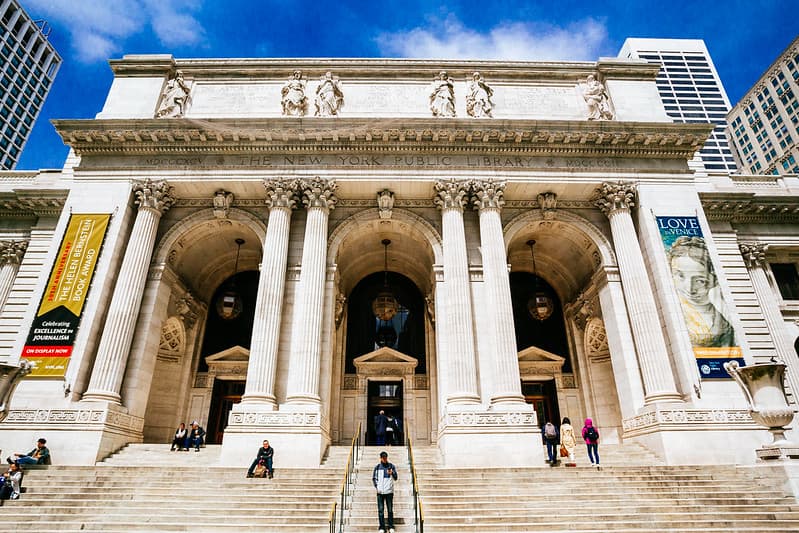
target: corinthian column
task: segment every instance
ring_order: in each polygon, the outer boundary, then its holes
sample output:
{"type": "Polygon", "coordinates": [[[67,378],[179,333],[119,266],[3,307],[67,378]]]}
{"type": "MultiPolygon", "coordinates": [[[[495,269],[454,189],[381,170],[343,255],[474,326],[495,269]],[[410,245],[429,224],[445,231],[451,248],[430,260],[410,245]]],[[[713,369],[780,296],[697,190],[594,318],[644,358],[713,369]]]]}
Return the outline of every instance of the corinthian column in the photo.
{"type": "Polygon", "coordinates": [[[26,251],[28,245],[27,241],[7,241],[0,241],[0,309],[2,309],[11,290],[19,268],[19,265],[26,251]]]}
{"type": "Polygon", "coordinates": [[[83,401],[107,401],[121,404],[119,393],[126,367],[135,326],[139,311],[160,218],[174,202],[172,188],[164,180],[152,181],[148,179],[132,183],[138,210],[115,286],[88,388],[83,397],[83,401]]]}
{"type": "Polygon", "coordinates": [[[796,363],[796,354],[791,340],[786,333],[784,319],[774,297],[775,291],[769,280],[766,257],[767,244],[754,243],[739,243],[739,249],[745,261],[753,287],[776,351],[778,358],[788,364],[789,370],[786,375],[791,387],[795,401],[799,401],[799,367],[796,363]]]}
{"type": "Polygon", "coordinates": [[[628,314],[645,391],[645,403],[683,401],[677,390],[650,283],[647,275],[642,253],[639,245],[630,211],[635,204],[635,186],[630,183],[606,183],[595,192],[594,203],[609,219],[628,314]]]}
{"type": "Polygon", "coordinates": [[[436,195],[433,200],[442,212],[443,252],[444,259],[443,264],[446,301],[442,307],[444,312],[436,318],[439,322],[446,321],[445,331],[447,336],[440,344],[448,353],[444,360],[447,367],[444,371],[448,374],[446,396],[448,405],[469,404],[479,403],[475,359],[475,350],[466,245],[463,217],[463,209],[466,203],[469,186],[468,182],[452,179],[435,183],[436,195]]]}
{"type": "Polygon", "coordinates": [[[323,300],[326,268],[327,231],[329,211],[335,207],[337,200],[335,193],[337,186],[334,180],[325,180],[318,177],[301,181],[303,201],[307,211],[300,278],[295,298],[287,390],[287,404],[319,404],[319,380],[323,300]]]}
{"type": "Polygon", "coordinates": [[[291,212],[296,206],[297,180],[276,179],[263,181],[267,194],[266,205],[270,208],[266,236],[263,247],[263,254],[260,272],[245,393],[242,398],[242,404],[261,404],[271,409],[277,405],[274,390],[285,284],[291,212]]]}
{"type": "Polygon", "coordinates": [[[493,390],[491,394],[491,403],[494,408],[506,405],[518,408],[524,401],[521,390],[511,295],[500,212],[504,202],[504,182],[498,182],[488,179],[473,181],[474,208],[479,210],[480,235],[484,280],[484,292],[487,297],[489,309],[487,314],[490,318],[494,335],[494,341],[491,352],[494,368],[493,390]]]}

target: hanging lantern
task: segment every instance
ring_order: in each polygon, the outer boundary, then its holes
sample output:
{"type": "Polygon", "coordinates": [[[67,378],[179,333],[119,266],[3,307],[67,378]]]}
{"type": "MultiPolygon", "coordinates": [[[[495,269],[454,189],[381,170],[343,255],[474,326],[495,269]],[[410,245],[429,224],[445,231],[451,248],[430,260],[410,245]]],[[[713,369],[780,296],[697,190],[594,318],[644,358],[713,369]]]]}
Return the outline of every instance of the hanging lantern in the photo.
{"type": "Polygon", "coordinates": [[[552,314],[554,310],[554,302],[547,292],[538,288],[538,279],[536,271],[536,266],[534,252],[533,248],[536,242],[535,240],[528,240],[526,244],[530,247],[531,251],[533,270],[534,281],[533,296],[527,301],[527,309],[532,318],[539,321],[543,321],[549,318],[552,314]]]}
{"type": "Polygon", "coordinates": [[[227,289],[217,298],[215,306],[218,315],[225,320],[232,320],[238,317],[241,313],[243,309],[243,302],[241,297],[237,290],[235,282],[235,277],[238,271],[238,265],[241,245],[245,243],[244,239],[238,238],[235,241],[237,245],[237,252],[234,270],[234,274],[227,289]]]}
{"type": "Polygon", "coordinates": [[[382,321],[389,321],[396,315],[399,309],[399,304],[389,286],[387,279],[387,251],[388,245],[392,242],[388,239],[384,239],[382,243],[384,247],[384,283],[383,287],[372,302],[372,310],[375,317],[382,321]]]}

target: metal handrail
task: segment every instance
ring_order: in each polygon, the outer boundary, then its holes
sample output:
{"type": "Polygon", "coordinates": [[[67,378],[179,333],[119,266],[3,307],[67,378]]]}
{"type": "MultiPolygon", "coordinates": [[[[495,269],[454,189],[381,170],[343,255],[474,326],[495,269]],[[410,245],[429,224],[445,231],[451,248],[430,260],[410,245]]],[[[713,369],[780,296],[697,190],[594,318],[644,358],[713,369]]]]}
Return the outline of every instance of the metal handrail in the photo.
{"type": "Polygon", "coordinates": [[[414,507],[414,524],[416,533],[424,533],[424,517],[421,498],[419,492],[419,486],[417,478],[415,461],[413,453],[412,440],[410,436],[406,433],[408,456],[409,464],[411,473],[412,487],[412,492],[414,507]]]}
{"type": "Polygon", "coordinates": [[[344,473],[342,479],[341,487],[339,495],[339,501],[333,501],[329,515],[329,533],[343,533],[345,515],[344,511],[350,509],[354,492],[355,477],[354,470],[356,464],[359,460],[361,455],[361,425],[360,423],[352,440],[344,473]]]}

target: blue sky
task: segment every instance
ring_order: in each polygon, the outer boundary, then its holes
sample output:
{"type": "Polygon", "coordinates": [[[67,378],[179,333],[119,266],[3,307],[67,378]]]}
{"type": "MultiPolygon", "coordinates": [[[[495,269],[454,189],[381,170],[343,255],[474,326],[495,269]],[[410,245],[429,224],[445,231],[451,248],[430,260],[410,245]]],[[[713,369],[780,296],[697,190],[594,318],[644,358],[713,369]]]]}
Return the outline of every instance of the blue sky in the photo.
{"type": "Polygon", "coordinates": [[[616,56],[625,37],[704,38],[733,105],[799,32],[795,0],[740,1],[736,0],[656,2],[628,0],[536,2],[448,0],[445,4],[415,0],[371,2],[343,0],[316,2],[225,0],[19,0],[33,19],[45,18],[52,27],[50,39],[63,58],[62,67],[21,158],[18,169],[61,168],[67,151],[49,121],[62,118],[92,118],[100,110],[113,77],[106,61],[126,54],[170,53],[176,57],[397,57],[551,60],[595,60],[601,56],[616,56]]]}

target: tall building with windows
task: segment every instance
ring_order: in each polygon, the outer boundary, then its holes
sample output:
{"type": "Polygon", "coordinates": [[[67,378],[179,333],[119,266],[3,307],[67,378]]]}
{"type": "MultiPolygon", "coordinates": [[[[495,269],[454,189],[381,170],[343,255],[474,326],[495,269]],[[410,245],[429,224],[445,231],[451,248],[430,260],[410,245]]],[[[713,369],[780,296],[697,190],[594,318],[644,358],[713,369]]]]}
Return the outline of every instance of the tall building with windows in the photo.
{"type": "Polygon", "coordinates": [[[741,169],[757,174],[770,174],[774,175],[799,174],[799,97],[799,37],[797,37],[769,67],[754,85],[732,109],[728,116],[728,136],[735,149],[734,154],[741,169]]]}
{"type": "Polygon", "coordinates": [[[2,63],[2,71],[0,79],[0,169],[14,169],[26,142],[48,94],[61,63],[61,58],[48,40],[48,33],[45,21],[34,21],[20,6],[16,0],[0,0],[0,59],[2,63]]]}
{"type": "Polygon", "coordinates": [[[675,122],[690,123],[712,123],[716,126],[706,142],[696,155],[692,165],[695,170],[703,168],[709,172],[735,172],[737,167],[725,135],[726,115],[730,108],[730,103],[709,52],[703,40],[687,39],[627,38],[618,57],[642,59],[663,65],[655,81],[666,112],[675,122]]]}

